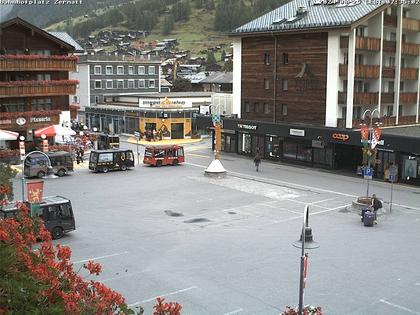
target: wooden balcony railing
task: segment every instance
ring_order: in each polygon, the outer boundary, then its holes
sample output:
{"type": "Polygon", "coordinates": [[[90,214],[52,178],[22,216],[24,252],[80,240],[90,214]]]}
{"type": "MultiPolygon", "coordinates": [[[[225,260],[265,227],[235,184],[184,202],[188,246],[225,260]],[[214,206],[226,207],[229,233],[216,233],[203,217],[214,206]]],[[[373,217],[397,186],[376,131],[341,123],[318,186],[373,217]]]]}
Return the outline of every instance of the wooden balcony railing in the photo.
{"type": "MultiPolygon", "coordinates": [[[[354,93],[353,102],[354,104],[363,105],[377,105],[378,103],[378,92],[356,92],[354,93]]],[[[347,92],[338,92],[338,103],[341,104],[345,104],[347,101],[347,92]]]]}
{"type": "Polygon", "coordinates": [[[349,37],[347,36],[341,36],[340,39],[340,48],[344,49],[348,48],[349,37]]]}
{"type": "Polygon", "coordinates": [[[381,104],[393,104],[394,102],[394,93],[390,92],[392,93],[386,92],[382,92],[381,95],[381,104]]]}
{"type": "Polygon", "coordinates": [[[33,96],[43,96],[66,95],[76,94],[76,86],[79,82],[75,80],[52,80],[50,81],[24,81],[4,82],[0,82],[0,98],[20,97],[33,96]]]}
{"type": "Polygon", "coordinates": [[[391,67],[383,67],[382,70],[382,76],[385,78],[395,78],[395,68],[391,67]]]}
{"type": "Polygon", "coordinates": [[[418,69],[416,68],[402,68],[401,71],[401,79],[410,80],[417,80],[418,78],[418,69]]]}
{"type": "Polygon", "coordinates": [[[71,56],[64,56],[56,55],[48,56],[26,55],[0,55],[0,71],[76,71],[77,61],[77,57],[71,56]]]}
{"type": "Polygon", "coordinates": [[[420,31],[420,20],[409,18],[403,18],[402,23],[402,28],[406,30],[415,31],[420,31]]]}
{"type": "MultiPolygon", "coordinates": [[[[354,77],[357,78],[379,78],[379,66],[375,65],[355,65],[354,77]]],[[[347,76],[348,66],[347,64],[340,64],[339,67],[339,75],[342,76],[347,76]]]]}
{"type": "Polygon", "coordinates": [[[379,51],[380,49],[380,39],[378,38],[362,37],[356,36],[356,49],[374,51],[379,51]]]}
{"type": "Polygon", "coordinates": [[[399,102],[403,104],[412,104],[417,102],[417,93],[415,92],[401,92],[400,95],[399,102]]]}
{"type": "Polygon", "coordinates": [[[384,25],[390,27],[397,27],[397,18],[396,16],[386,15],[384,17],[384,25]]]}
{"type": "MultiPolygon", "coordinates": [[[[394,126],[396,125],[396,117],[394,116],[386,116],[379,118],[375,118],[373,119],[373,123],[381,123],[381,127],[394,126]]],[[[399,119],[398,125],[406,125],[415,124],[416,122],[416,116],[400,116],[399,119]]],[[[364,120],[360,119],[353,119],[352,123],[352,127],[355,128],[360,128],[362,123],[366,123],[364,120]]],[[[345,119],[343,118],[338,118],[337,121],[337,127],[340,128],[345,128],[345,119]]]]}
{"type": "Polygon", "coordinates": [[[394,41],[388,41],[384,40],[383,43],[383,51],[386,52],[395,52],[396,50],[396,42],[394,41]]]}
{"type": "Polygon", "coordinates": [[[406,43],[402,43],[402,45],[401,50],[402,54],[409,55],[418,56],[419,54],[419,46],[418,44],[406,43]]]}

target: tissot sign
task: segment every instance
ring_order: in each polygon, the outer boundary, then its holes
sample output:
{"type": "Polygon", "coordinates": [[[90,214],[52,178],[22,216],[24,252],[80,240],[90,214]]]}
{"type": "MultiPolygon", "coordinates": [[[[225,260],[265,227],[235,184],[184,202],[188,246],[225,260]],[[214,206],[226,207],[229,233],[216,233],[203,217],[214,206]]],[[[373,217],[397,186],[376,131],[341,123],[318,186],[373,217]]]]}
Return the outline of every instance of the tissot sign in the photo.
{"type": "Polygon", "coordinates": [[[247,124],[238,123],[237,125],[238,129],[253,130],[257,130],[257,125],[253,125],[247,124]]]}

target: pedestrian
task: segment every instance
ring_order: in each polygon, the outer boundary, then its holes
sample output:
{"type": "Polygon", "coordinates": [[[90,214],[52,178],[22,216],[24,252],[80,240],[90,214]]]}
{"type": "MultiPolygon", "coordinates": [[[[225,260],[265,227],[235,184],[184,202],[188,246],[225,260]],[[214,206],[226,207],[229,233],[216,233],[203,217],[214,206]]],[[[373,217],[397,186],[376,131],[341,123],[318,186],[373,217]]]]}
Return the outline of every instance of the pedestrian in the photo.
{"type": "Polygon", "coordinates": [[[256,168],[256,172],[259,172],[259,166],[261,163],[261,157],[259,153],[259,150],[258,152],[257,150],[256,155],[254,159],[254,163],[256,168]]]}
{"type": "Polygon", "coordinates": [[[80,159],[83,164],[84,158],[84,151],[82,146],[79,150],[80,155],[80,159]]]}
{"type": "Polygon", "coordinates": [[[382,208],[382,204],[380,200],[377,198],[375,194],[373,194],[372,197],[371,207],[373,208],[374,215],[375,217],[374,224],[377,224],[377,213],[378,209],[382,208]]]}

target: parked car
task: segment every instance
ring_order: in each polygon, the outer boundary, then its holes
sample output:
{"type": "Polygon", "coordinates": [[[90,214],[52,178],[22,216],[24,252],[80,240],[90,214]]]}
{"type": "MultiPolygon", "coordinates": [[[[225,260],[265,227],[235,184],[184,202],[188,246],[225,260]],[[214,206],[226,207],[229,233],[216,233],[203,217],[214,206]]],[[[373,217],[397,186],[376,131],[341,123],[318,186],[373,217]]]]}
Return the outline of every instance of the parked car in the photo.
{"type": "MultiPolygon", "coordinates": [[[[60,239],[65,233],[76,229],[75,224],[75,220],[71,202],[69,199],[59,196],[52,196],[50,197],[44,197],[37,211],[33,215],[37,216],[43,219],[46,228],[51,234],[53,239],[60,239]]],[[[14,203],[0,209],[0,219],[11,218],[17,215],[19,210],[14,203]]],[[[29,202],[24,203],[30,208],[29,202]]]]}
{"type": "Polygon", "coordinates": [[[97,150],[91,151],[89,161],[89,169],[95,172],[102,172],[106,173],[111,170],[120,170],[125,171],[130,168],[134,166],[134,156],[132,150],[119,149],[117,150],[97,150]]]}
{"type": "Polygon", "coordinates": [[[73,161],[72,157],[70,153],[65,151],[53,151],[46,153],[51,162],[51,169],[49,169],[48,161],[45,155],[36,152],[28,156],[25,160],[24,169],[24,173],[25,177],[36,177],[41,178],[51,172],[61,177],[73,171],[73,161]]]}

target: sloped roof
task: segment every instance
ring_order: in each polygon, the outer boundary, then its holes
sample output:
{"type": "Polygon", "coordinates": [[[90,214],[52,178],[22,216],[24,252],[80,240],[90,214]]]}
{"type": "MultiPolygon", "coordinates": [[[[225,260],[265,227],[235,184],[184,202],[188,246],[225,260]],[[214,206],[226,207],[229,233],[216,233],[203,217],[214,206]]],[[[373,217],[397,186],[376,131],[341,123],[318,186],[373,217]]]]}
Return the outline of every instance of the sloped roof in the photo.
{"type": "Polygon", "coordinates": [[[75,48],[75,52],[84,52],[84,50],[69,34],[65,32],[47,32],[50,34],[74,47],[75,48]]]}
{"type": "Polygon", "coordinates": [[[212,72],[214,73],[210,73],[209,76],[202,80],[200,83],[221,84],[232,84],[233,82],[233,72],[212,72]]]}
{"type": "MultiPolygon", "coordinates": [[[[326,0],[292,0],[292,1],[268,13],[237,28],[231,32],[231,35],[239,35],[245,33],[270,32],[280,32],[296,30],[323,28],[328,28],[347,27],[369,14],[382,7],[384,8],[388,6],[379,1],[360,1],[360,3],[346,6],[337,1],[337,4],[325,4],[326,0]],[[306,9],[306,13],[297,15],[297,11],[300,6],[306,9]],[[293,21],[286,21],[294,17],[299,17],[293,21]]],[[[358,1],[353,0],[355,4],[358,1]]]]}

